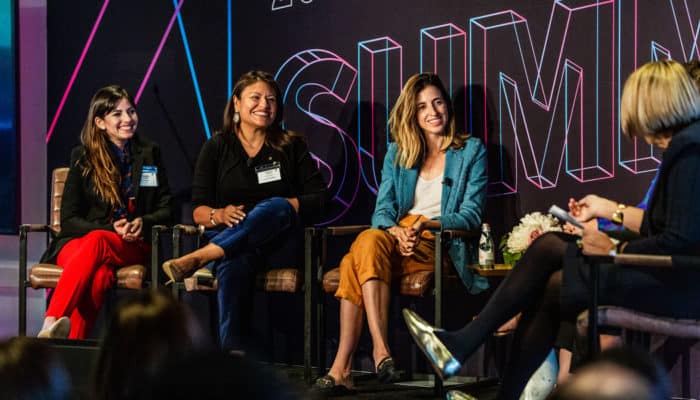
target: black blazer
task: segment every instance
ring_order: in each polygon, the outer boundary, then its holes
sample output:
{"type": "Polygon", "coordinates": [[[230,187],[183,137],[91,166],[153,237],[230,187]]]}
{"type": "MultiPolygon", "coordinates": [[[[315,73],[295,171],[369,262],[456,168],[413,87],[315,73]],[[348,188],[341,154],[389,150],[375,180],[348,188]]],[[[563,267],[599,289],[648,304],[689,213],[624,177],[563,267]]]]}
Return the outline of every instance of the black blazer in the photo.
{"type": "MultiPolygon", "coordinates": [[[[114,231],[111,221],[113,207],[101,199],[95,191],[91,175],[83,176],[80,165],[84,155],[84,149],[82,145],[72,149],[70,167],[66,180],[61,205],[61,230],[42,257],[41,262],[54,263],[56,257],[62,248],[69,240],[80,237],[96,229],[114,231]]],[[[172,212],[170,191],[159,148],[153,143],[136,135],[131,140],[131,165],[136,201],[136,211],[128,216],[129,220],[140,216],[143,220],[142,235],[145,241],[150,241],[150,233],[153,225],[170,223],[172,212]],[[140,183],[143,166],[157,166],[158,187],[141,187],[140,183]]]]}

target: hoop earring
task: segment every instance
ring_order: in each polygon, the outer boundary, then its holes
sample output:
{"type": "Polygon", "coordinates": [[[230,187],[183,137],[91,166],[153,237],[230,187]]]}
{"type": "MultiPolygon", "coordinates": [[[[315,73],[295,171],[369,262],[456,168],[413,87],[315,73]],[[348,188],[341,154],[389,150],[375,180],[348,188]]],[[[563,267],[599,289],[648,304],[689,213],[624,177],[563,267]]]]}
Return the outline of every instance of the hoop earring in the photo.
{"type": "Polygon", "coordinates": [[[233,116],[232,117],[232,121],[235,123],[233,124],[238,124],[240,121],[240,116],[239,112],[234,112],[233,116]]]}

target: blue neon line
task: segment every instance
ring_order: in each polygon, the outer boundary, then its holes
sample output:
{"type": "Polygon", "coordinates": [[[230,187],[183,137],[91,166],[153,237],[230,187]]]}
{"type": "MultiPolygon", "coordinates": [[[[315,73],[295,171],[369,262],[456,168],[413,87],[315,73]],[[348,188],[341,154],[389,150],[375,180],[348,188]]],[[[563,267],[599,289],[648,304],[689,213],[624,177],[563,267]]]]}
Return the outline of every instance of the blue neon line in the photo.
{"type": "MultiPolygon", "coordinates": [[[[450,101],[452,102],[454,101],[453,88],[453,38],[454,37],[450,36],[449,41],[449,69],[450,91],[450,95],[451,97],[450,101]]],[[[452,34],[451,29],[450,27],[450,35],[452,34]]],[[[452,117],[455,118],[454,114],[452,117]]]]}
{"type": "Polygon", "coordinates": [[[690,56],[686,61],[689,61],[695,58],[694,55],[697,49],[697,45],[698,35],[700,28],[700,20],[697,26],[696,25],[695,35],[693,39],[693,45],[691,49],[690,56]]]}
{"type": "Polygon", "coordinates": [[[227,97],[231,95],[232,91],[233,82],[232,81],[232,4],[231,0],[227,0],[227,97]]]}
{"type": "Polygon", "coordinates": [[[419,68],[419,73],[423,73],[424,72],[423,65],[423,50],[424,52],[423,45],[423,37],[425,33],[425,29],[421,29],[420,32],[420,38],[419,43],[420,47],[419,56],[420,58],[419,63],[420,61],[419,68]]]}
{"type": "MultiPolygon", "coordinates": [[[[188,63],[199,108],[205,131],[207,138],[211,138],[211,135],[207,117],[205,111],[202,97],[190,50],[180,11],[178,12],[177,17],[178,24],[182,39],[188,63]]],[[[178,4],[177,0],[173,0],[173,5],[177,8],[178,4]]]]}

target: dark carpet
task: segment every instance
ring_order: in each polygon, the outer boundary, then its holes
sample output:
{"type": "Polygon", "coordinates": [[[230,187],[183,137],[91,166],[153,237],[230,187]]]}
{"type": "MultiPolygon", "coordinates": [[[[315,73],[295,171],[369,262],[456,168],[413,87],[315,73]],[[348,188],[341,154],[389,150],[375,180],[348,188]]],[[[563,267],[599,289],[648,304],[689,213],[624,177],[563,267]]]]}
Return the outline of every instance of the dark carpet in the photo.
{"type": "MultiPolygon", "coordinates": [[[[271,368],[277,371],[281,378],[287,380],[302,399],[322,399],[326,398],[341,399],[445,399],[444,394],[442,397],[437,394],[432,386],[432,382],[423,381],[423,387],[407,386],[413,383],[420,384],[415,381],[411,383],[407,382],[399,382],[395,384],[379,384],[374,374],[364,373],[358,373],[354,375],[355,387],[355,392],[347,395],[318,394],[309,389],[303,380],[303,368],[275,365],[271,368]]],[[[487,379],[475,380],[471,378],[460,379],[467,382],[450,383],[449,389],[457,389],[476,397],[480,400],[492,400],[496,398],[497,386],[495,379],[487,379]]]]}

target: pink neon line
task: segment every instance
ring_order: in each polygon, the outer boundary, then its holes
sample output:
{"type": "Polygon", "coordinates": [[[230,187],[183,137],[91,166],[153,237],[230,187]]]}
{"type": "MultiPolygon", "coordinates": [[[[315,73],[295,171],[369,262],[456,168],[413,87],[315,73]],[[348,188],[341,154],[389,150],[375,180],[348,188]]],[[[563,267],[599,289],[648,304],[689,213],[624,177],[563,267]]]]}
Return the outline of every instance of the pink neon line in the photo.
{"type": "MultiPolygon", "coordinates": [[[[615,94],[616,92],[616,79],[615,75],[616,67],[615,65],[616,61],[616,43],[615,36],[613,33],[612,37],[611,54],[611,58],[613,61],[611,67],[611,76],[613,77],[611,87],[611,112],[612,116],[611,121],[611,163],[611,177],[615,177],[615,171],[616,163],[614,162],[615,158],[617,144],[615,138],[617,123],[617,116],[619,112],[617,108],[617,103],[615,94]]],[[[613,6],[612,9],[612,32],[616,32],[617,27],[616,24],[616,16],[617,8],[613,6]]]]}
{"type": "MultiPolygon", "coordinates": [[[[633,45],[634,51],[634,70],[637,70],[638,60],[637,48],[638,40],[638,26],[637,22],[638,18],[638,4],[637,0],[635,0],[634,5],[634,47],[633,45]]],[[[635,173],[638,172],[638,144],[637,137],[634,137],[633,143],[634,145],[634,169],[635,173]]]]}
{"type": "Polygon", "coordinates": [[[46,135],[45,142],[48,143],[54,130],[59,117],[79,71],[85,58],[98,27],[99,27],[102,18],[106,10],[109,0],[105,0],[95,22],[79,59],[68,83],[48,131],[46,135]]]}
{"type": "Polygon", "coordinates": [[[152,60],[136,95],[134,99],[134,103],[138,103],[146,84],[149,79],[153,69],[158,59],[167,38],[168,37],[177,16],[185,0],[180,0],[180,1],[173,14],[168,25],[159,45],[155,54],[152,60]]]}
{"type": "Polygon", "coordinates": [[[375,57],[373,53],[371,56],[371,69],[370,73],[371,77],[370,83],[371,101],[370,121],[371,125],[371,147],[372,159],[375,155],[375,139],[374,135],[375,123],[375,114],[374,110],[375,106],[375,70],[375,57]]]}
{"type": "MultiPolygon", "coordinates": [[[[483,58],[484,62],[483,67],[483,97],[482,101],[483,105],[483,116],[487,116],[488,93],[487,92],[487,38],[488,32],[484,32],[483,43],[483,58]]],[[[483,118],[483,132],[484,144],[487,149],[488,147],[488,131],[487,118],[483,118]]]]}

